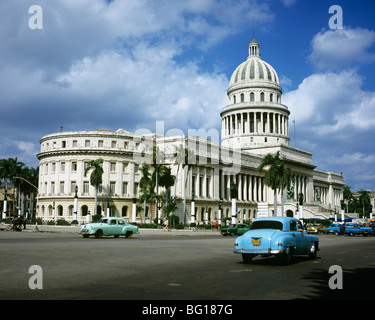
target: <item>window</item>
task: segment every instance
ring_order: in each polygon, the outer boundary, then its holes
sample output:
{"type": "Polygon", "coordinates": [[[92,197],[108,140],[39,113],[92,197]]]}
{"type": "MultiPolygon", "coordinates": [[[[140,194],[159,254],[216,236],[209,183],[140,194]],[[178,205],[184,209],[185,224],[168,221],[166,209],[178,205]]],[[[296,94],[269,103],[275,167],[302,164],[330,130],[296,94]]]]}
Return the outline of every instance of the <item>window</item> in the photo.
{"type": "Polygon", "coordinates": [[[138,183],[134,183],[134,195],[138,195],[138,190],[139,184],[138,183]]]}
{"type": "Polygon", "coordinates": [[[71,185],[70,190],[71,193],[75,193],[76,181],[71,181],[71,185]]]}
{"type": "Polygon", "coordinates": [[[242,92],[240,96],[241,102],[244,102],[244,95],[242,92]]]}
{"type": "Polygon", "coordinates": [[[111,172],[115,172],[116,170],[116,162],[111,162],[110,165],[110,170],[111,172]]]}
{"type": "Polygon", "coordinates": [[[90,147],[90,140],[85,140],[85,146],[86,148],[90,147]]]}
{"type": "Polygon", "coordinates": [[[116,148],[116,141],[111,141],[111,148],[116,148]]]}
{"type": "Polygon", "coordinates": [[[60,193],[63,194],[64,194],[64,188],[65,184],[64,181],[61,181],[60,184],[60,193]]]}
{"type": "Polygon", "coordinates": [[[77,162],[72,162],[71,170],[72,172],[76,172],[77,170],[77,162]]]}
{"type": "Polygon", "coordinates": [[[124,144],[124,149],[128,149],[128,145],[129,145],[127,141],[125,141],[124,144]]]}
{"type": "Polygon", "coordinates": [[[233,99],[233,103],[236,104],[236,96],[234,94],[233,99]]]}
{"type": "Polygon", "coordinates": [[[98,147],[101,148],[102,148],[104,144],[103,140],[99,140],[98,143],[98,147]]]}
{"type": "Polygon", "coordinates": [[[254,94],[252,91],[250,94],[250,102],[254,102],[254,94]]]}
{"type": "Polygon", "coordinates": [[[297,222],[295,221],[291,221],[290,224],[290,231],[297,231],[297,222]]]}
{"type": "Polygon", "coordinates": [[[55,182],[51,182],[51,194],[55,194],[55,182]]]}
{"type": "Polygon", "coordinates": [[[273,94],[271,92],[270,97],[270,102],[273,102],[273,94]]]}
{"type": "Polygon", "coordinates": [[[128,172],[128,164],[129,163],[125,162],[123,164],[123,171],[124,173],[128,172]]]}
{"type": "Polygon", "coordinates": [[[110,182],[110,194],[113,194],[111,195],[115,194],[115,182],[110,182]]]}
{"type": "Polygon", "coordinates": [[[56,162],[52,163],[52,172],[53,174],[56,170],[56,163],[54,163],[56,162]]]}
{"type": "Polygon", "coordinates": [[[77,147],[77,140],[73,140],[72,145],[73,147],[77,147]]]}
{"type": "Polygon", "coordinates": [[[88,181],[84,181],[83,184],[83,192],[84,194],[88,194],[89,192],[89,183],[88,181]]]}
{"type": "Polygon", "coordinates": [[[264,101],[264,93],[262,92],[260,96],[260,100],[263,101],[264,101]]]}
{"type": "Polygon", "coordinates": [[[128,194],[128,182],[123,182],[122,189],[122,194],[126,194],[124,195],[128,194]]]}
{"type": "Polygon", "coordinates": [[[65,172],[65,162],[61,162],[60,168],[61,170],[61,172],[65,172]]]}
{"type": "Polygon", "coordinates": [[[134,164],[134,173],[138,173],[139,167],[139,165],[138,164],[134,164]]]}
{"type": "Polygon", "coordinates": [[[66,148],[66,141],[62,141],[62,148],[66,148]]]}

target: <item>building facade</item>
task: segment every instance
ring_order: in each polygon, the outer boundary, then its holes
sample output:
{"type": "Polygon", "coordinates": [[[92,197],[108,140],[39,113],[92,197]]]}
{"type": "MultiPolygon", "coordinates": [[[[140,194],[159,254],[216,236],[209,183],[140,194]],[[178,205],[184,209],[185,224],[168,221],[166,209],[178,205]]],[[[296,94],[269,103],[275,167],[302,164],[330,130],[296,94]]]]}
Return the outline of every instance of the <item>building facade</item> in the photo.
{"type": "MultiPolygon", "coordinates": [[[[289,145],[289,110],[281,101],[282,91],[276,71],[266,62],[261,59],[258,42],[253,39],[249,45],[248,58],[236,68],[230,80],[228,92],[228,103],[222,110],[221,146],[207,138],[189,136],[139,135],[120,129],[116,131],[96,130],[92,131],[60,132],[44,136],[40,141],[41,151],[37,156],[40,162],[38,216],[46,220],[62,218],[71,222],[75,213],[74,201],[76,185],[78,189],[77,221],[82,221],[94,213],[94,187],[90,185],[89,176],[83,175],[89,160],[103,159],[103,182],[98,191],[98,203],[97,212],[103,215],[120,216],[135,222],[152,221],[159,213],[154,203],[148,203],[146,209],[136,215],[134,203],[140,204],[139,184],[141,177],[139,167],[151,161],[153,146],[157,146],[163,155],[159,162],[171,167],[177,183],[170,189],[171,196],[177,199],[179,219],[188,224],[192,222],[202,224],[233,217],[236,221],[252,220],[257,217],[274,214],[274,193],[264,182],[264,173],[260,173],[257,169],[264,155],[279,153],[293,173],[293,183],[290,189],[278,194],[277,214],[296,216],[303,214],[304,218],[329,218],[335,211],[340,212],[344,181],[341,173],[318,171],[312,161],[312,154],[289,145]],[[189,151],[189,167],[178,156],[179,150],[189,151]],[[235,212],[233,213],[233,194],[230,187],[237,185],[235,200],[235,212]],[[302,211],[297,200],[300,193],[303,198],[302,211]],[[285,210],[281,214],[281,202],[285,210]]],[[[159,192],[162,196],[167,191],[160,188],[159,192]]]]}

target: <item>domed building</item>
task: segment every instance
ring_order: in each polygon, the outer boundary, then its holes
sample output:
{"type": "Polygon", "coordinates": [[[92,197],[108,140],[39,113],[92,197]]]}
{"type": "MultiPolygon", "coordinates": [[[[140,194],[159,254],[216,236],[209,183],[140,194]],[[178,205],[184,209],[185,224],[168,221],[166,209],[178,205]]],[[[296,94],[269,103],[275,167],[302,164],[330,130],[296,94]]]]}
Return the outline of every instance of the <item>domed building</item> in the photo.
{"type": "MultiPolygon", "coordinates": [[[[136,213],[136,204],[141,205],[139,185],[141,177],[139,167],[152,158],[152,146],[156,145],[164,155],[160,162],[171,168],[172,174],[176,176],[175,184],[170,191],[170,196],[176,199],[178,208],[176,212],[182,222],[204,224],[227,219],[242,222],[262,216],[274,215],[274,191],[264,183],[264,174],[257,170],[264,155],[280,153],[287,167],[291,169],[293,180],[291,188],[277,195],[277,215],[284,215],[309,218],[327,218],[340,211],[344,182],[342,174],[317,170],[313,163],[311,153],[289,145],[289,109],[281,103],[282,91],[277,74],[273,67],[261,58],[258,43],[254,38],[249,44],[247,59],[236,68],[231,77],[228,90],[228,104],[222,108],[221,145],[213,142],[208,131],[206,138],[191,136],[167,136],[163,133],[140,135],[120,129],[116,131],[88,131],[60,132],[44,136],[41,140],[41,151],[37,156],[40,161],[39,192],[39,217],[45,220],[63,218],[70,221],[77,215],[77,220],[81,222],[94,212],[94,189],[89,182],[89,177],[84,175],[85,167],[90,160],[103,159],[103,182],[99,189],[97,212],[104,215],[125,217],[133,222],[149,222],[160,216],[155,203],[148,203],[142,213],[136,213]],[[188,150],[192,167],[180,161],[186,153],[178,154],[178,150],[188,150]],[[231,188],[234,184],[238,187],[235,196],[231,188]],[[302,194],[302,211],[297,198],[302,194]],[[78,208],[74,204],[74,197],[78,198],[78,208]],[[280,211],[283,202],[284,213],[280,211]]],[[[165,195],[167,191],[160,188],[158,194],[165,195]]]]}
{"type": "Polygon", "coordinates": [[[239,147],[243,150],[251,149],[255,147],[279,144],[285,145],[289,145],[288,124],[288,118],[290,113],[287,107],[281,104],[281,97],[282,91],[277,73],[271,65],[261,59],[259,51],[259,44],[254,38],[249,45],[249,53],[246,61],[240,64],[233,73],[230,82],[228,91],[229,105],[223,108],[221,113],[222,121],[222,146],[226,147],[231,146],[239,147]]]}

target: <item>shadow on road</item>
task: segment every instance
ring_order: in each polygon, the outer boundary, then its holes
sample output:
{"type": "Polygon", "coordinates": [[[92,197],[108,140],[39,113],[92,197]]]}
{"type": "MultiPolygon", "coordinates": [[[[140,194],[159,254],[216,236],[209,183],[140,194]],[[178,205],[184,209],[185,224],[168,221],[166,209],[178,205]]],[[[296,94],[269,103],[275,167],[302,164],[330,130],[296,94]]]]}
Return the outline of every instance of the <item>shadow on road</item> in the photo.
{"type": "Polygon", "coordinates": [[[369,268],[343,269],[342,282],[343,286],[342,289],[335,289],[333,290],[329,288],[329,279],[336,274],[328,273],[326,269],[313,269],[310,273],[303,277],[303,279],[312,281],[314,285],[310,285],[311,289],[311,294],[301,297],[301,299],[335,300],[344,300],[348,299],[353,300],[374,300],[375,276],[374,278],[375,268],[369,268]]]}

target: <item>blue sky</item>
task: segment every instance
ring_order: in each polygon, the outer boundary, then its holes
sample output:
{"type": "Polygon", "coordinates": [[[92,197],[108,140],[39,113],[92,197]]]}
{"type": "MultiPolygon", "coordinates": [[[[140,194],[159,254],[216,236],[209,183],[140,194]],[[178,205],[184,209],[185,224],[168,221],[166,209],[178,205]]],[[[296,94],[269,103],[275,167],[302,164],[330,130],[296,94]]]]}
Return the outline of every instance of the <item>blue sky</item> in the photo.
{"type": "MultiPolygon", "coordinates": [[[[61,126],[67,131],[103,129],[114,130],[121,128],[133,132],[140,129],[156,131],[156,121],[164,121],[165,131],[174,128],[187,132],[188,129],[221,130],[220,110],[227,104],[226,92],[232,72],[247,57],[247,46],[253,35],[259,41],[262,58],[274,67],[281,81],[283,92],[282,101],[291,111],[289,124],[296,123],[296,147],[313,153],[313,163],[321,170],[343,172],[346,183],[354,191],[361,189],[375,190],[375,150],[373,141],[375,134],[375,28],[373,1],[281,0],[184,0],[115,0],[111,1],[97,0],[21,0],[0,2],[0,34],[2,41],[0,48],[0,158],[16,157],[28,166],[38,166],[39,141],[42,136],[59,131],[61,126]],[[339,3],[343,13],[343,30],[331,30],[328,23],[333,14],[329,14],[329,7],[339,3]],[[43,29],[30,29],[28,20],[34,16],[28,10],[33,5],[39,5],[43,11],[43,29]]],[[[291,145],[294,145],[294,129],[290,127],[291,145]]]]}

